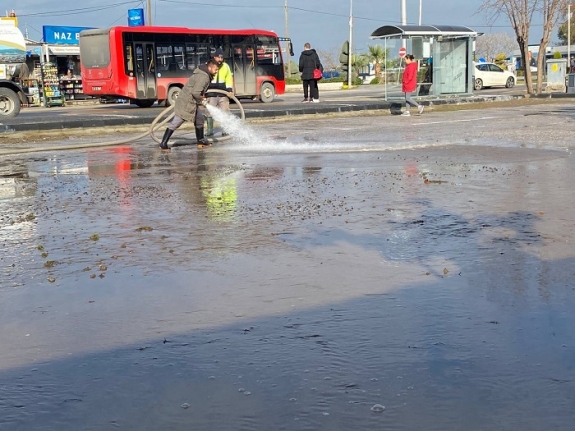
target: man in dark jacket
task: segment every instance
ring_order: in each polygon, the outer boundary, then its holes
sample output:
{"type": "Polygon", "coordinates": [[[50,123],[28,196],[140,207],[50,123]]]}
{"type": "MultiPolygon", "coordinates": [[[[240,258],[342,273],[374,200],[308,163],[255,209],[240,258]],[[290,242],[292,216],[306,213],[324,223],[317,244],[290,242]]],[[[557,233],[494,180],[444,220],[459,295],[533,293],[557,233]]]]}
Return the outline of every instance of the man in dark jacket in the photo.
{"type": "Polygon", "coordinates": [[[323,67],[318,55],[314,49],[311,49],[311,45],[309,43],[305,43],[304,50],[301,54],[299,60],[299,70],[303,84],[304,96],[303,103],[313,102],[318,104],[319,100],[318,79],[314,78],[314,71],[318,69],[323,72],[323,67]],[[307,92],[309,87],[309,93],[307,92]],[[308,99],[308,93],[310,97],[308,99]]]}
{"type": "Polygon", "coordinates": [[[195,121],[195,130],[198,148],[202,148],[211,144],[204,138],[204,115],[203,110],[207,102],[205,95],[210,83],[217,72],[219,67],[218,63],[211,58],[205,65],[201,65],[195,70],[182,89],[176,101],[174,109],[175,115],[171,122],[167,127],[160,144],[161,150],[169,150],[168,142],[174,131],[180,127],[186,121],[195,121]]]}

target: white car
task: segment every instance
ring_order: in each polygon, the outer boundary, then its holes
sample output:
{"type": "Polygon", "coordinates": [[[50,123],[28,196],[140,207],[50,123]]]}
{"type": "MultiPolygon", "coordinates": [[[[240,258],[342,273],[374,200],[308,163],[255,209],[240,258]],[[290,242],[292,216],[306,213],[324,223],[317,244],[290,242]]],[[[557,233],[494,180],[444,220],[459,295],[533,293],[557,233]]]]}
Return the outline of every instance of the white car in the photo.
{"type": "Polygon", "coordinates": [[[479,90],[484,87],[499,86],[504,86],[507,88],[514,87],[516,79],[513,73],[503,69],[494,63],[475,63],[474,78],[474,89],[479,90]]]}

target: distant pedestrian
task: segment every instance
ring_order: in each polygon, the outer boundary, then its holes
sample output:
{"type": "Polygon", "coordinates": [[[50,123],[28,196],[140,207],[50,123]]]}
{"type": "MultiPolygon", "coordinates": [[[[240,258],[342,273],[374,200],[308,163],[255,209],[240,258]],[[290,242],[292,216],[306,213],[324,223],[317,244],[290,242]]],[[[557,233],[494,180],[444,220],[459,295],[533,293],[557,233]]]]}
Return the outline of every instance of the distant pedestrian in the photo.
{"type": "Polygon", "coordinates": [[[402,86],[402,90],[405,95],[406,110],[400,115],[405,116],[410,116],[410,106],[417,107],[419,115],[423,113],[424,107],[418,103],[412,98],[412,93],[417,89],[417,77],[418,67],[413,55],[407,54],[404,58],[406,65],[403,75],[402,86]]]}
{"type": "Polygon", "coordinates": [[[570,73],[571,73],[575,72],[575,57],[573,56],[571,56],[570,63],[570,73]]]}
{"type": "Polygon", "coordinates": [[[323,71],[323,67],[316,51],[312,49],[310,43],[305,43],[304,48],[299,59],[299,70],[303,84],[304,98],[302,103],[308,103],[310,102],[319,103],[319,97],[318,80],[321,79],[321,74],[323,71]],[[316,72],[317,69],[320,72],[316,72]]]}

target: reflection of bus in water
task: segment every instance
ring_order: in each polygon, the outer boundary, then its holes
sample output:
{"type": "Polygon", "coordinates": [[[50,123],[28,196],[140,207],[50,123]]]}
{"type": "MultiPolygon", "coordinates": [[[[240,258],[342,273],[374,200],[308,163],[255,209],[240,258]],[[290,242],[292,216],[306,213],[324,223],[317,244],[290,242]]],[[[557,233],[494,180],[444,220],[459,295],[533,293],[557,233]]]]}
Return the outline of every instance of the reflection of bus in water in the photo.
{"type": "Polygon", "coordinates": [[[215,30],[145,26],[141,27],[114,27],[106,29],[83,30],[80,35],[81,64],[84,92],[93,96],[127,98],[140,107],[149,107],[156,101],[172,104],[194,69],[209,60],[217,48],[223,49],[226,61],[232,69],[234,77],[234,92],[238,98],[258,98],[264,102],[272,102],[276,94],[283,94],[285,90],[284,68],[278,36],[273,32],[262,30],[215,30]]]}

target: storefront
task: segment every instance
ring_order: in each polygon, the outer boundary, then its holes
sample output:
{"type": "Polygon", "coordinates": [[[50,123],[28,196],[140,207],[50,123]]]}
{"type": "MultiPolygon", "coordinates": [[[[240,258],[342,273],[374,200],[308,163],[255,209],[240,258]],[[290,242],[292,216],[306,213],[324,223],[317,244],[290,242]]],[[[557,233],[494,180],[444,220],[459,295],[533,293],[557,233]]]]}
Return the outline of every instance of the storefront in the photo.
{"type": "Polygon", "coordinates": [[[79,32],[89,27],[43,26],[43,42],[28,41],[27,46],[28,55],[27,64],[31,74],[31,86],[36,86],[39,90],[33,89],[39,93],[33,104],[47,106],[62,104],[68,101],[90,99],[83,92],[80,65],[79,32]]]}

